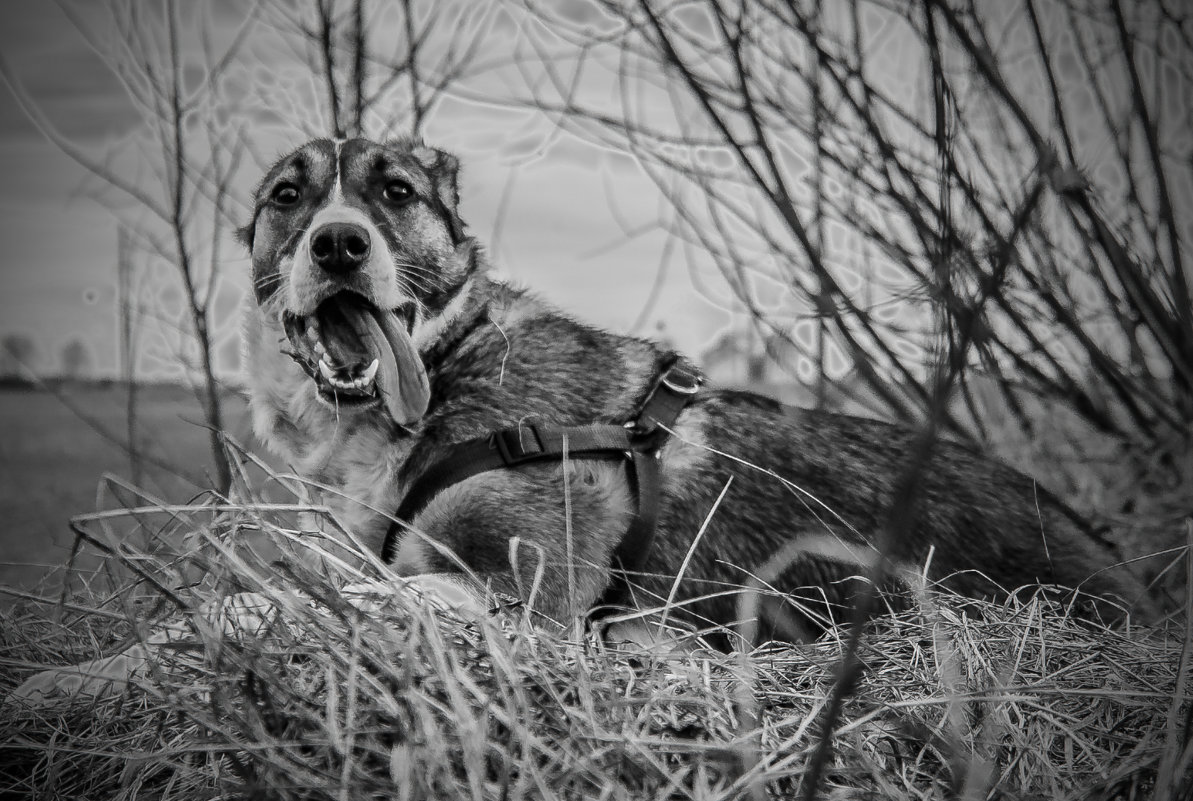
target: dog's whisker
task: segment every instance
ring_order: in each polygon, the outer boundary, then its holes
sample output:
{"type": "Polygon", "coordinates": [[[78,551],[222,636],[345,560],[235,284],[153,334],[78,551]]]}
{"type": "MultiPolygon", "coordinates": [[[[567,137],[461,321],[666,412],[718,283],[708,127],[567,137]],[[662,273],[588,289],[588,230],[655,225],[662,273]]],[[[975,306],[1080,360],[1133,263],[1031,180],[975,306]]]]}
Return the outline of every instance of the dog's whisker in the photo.
{"type": "Polygon", "coordinates": [[[435,294],[433,285],[427,282],[415,280],[408,277],[403,279],[400,283],[402,287],[408,290],[408,294],[415,295],[429,296],[435,294]]]}
{"type": "Polygon", "coordinates": [[[434,279],[439,277],[439,271],[424,266],[402,263],[397,263],[395,266],[412,271],[416,274],[420,274],[423,276],[434,279]]]}
{"type": "Polygon", "coordinates": [[[416,282],[407,278],[400,283],[400,289],[408,296],[414,298],[421,304],[417,299],[419,295],[428,295],[432,294],[432,289],[430,286],[416,282]]]}
{"type": "Polygon", "coordinates": [[[432,273],[436,271],[424,264],[414,264],[413,261],[400,261],[394,260],[394,267],[406,267],[407,270],[418,270],[423,272],[432,273]]]}
{"type": "Polygon", "coordinates": [[[416,272],[414,271],[406,271],[405,277],[422,280],[429,282],[434,282],[438,280],[438,276],[431,271],[416,272]]]}
{"type": "Polygon", "coordinates": [[[434,289],[435,285],[431,280],[411,275],[404,275],[399,280],[418,287],[424,292],[429,294],[434,289]]]}

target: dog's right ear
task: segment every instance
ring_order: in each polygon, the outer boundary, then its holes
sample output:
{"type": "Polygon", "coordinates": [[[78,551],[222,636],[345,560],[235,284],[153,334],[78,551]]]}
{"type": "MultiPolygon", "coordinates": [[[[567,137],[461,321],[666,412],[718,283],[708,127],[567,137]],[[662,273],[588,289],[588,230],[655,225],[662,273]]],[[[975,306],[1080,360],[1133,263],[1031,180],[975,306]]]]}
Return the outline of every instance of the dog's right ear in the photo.
{"type": "Polygon", "coordinates": [[[242,244],[245,248],[251,252],[255,234],[255,219],[244,226],[237,229],[235,233],[236,240],[242,244]]]}
{"type": "Polygon", "coordinates": [[[464,224],[458,213],[459,198],[458,187],[459,160],[445,151],[419,144],[411,149],[412,154],[431,177],[435,192],[443,213],[448,222],[454,244],[459,244],[465,237],[464,224]]]}

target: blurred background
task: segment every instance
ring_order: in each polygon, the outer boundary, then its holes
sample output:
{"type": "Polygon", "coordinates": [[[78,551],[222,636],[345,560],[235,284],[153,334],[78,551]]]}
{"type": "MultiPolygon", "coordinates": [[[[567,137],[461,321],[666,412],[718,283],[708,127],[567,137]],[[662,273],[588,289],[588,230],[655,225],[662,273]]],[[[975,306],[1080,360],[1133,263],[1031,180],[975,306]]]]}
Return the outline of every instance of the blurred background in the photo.
{"type": "Polygon", "coordinates": [[[700,360],[716,384],[757,388],[790,402],[915,423],[934,416],[944,433],[1005,458],[1113,529],[1133,554],[1183,543],[1181,523],[1193,510],[1193,268],[1193,19],[1181,0],[840,0],[470,2],[466,0],[118,0],[42,2],[0,2],[0,276],[0,583],[34,586],[69,556],[75,539],[66,519],[93,510],[200,499],[228,491],[241,447],[255,451],[240,390],[238,313],[249,265],[233,231],[248,221],[251,187],[275,158],[314,136],[418,136],[461,157],[462,214],[501,276],[602,327],[664,340],[700,360]]]}

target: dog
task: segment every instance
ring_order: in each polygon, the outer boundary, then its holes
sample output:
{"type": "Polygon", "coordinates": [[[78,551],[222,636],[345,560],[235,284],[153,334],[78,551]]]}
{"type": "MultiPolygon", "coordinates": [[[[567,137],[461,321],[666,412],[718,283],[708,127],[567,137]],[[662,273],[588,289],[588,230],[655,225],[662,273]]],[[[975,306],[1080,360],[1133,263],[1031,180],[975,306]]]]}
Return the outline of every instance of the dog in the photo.
{"type": "MultiPolygon", "coordinates": [[[[334,488],[327,501],[342,524],[404,576],[426,576],[473,595],[487,590],[533,605],[536,612],[562,622],[603,602],[619,580],[639,607],[669,600],[700,626],[734,624],[742,586],[764,586],[782,601],[801,587],[824,599],[844,600],[844,579],[880,557],[910,571],[930,561],[928,577],[968,595],[997,596],[1028,584],[1062,585],[1120,605],[1094,604],[1102,614],[1148,603],[1144,586],[1120,562],[1114,548],[1067,506],[1023,474],[962,444],[939,441],[919,479],[916,515],[885,555],[874,552],[874,540],[888,520],[915,433],[896,425],[821,411],[792,409],[758,394],[701,386],[694,365],[654,342],[601,330],[559,312],[527,291],[489,277],[483,252],[459,216],[458,160],[415,140],[319,139],[283,157],[261,181],[243,240],[251,255],[254,296],[247,315],[245,343],[252,414],[256,435],[312,482],[334,488]],[[462,449],[501,448],[503,437],[541,436],[544,428],[583,440],[584,427],[632,427],[670,370],[685,376],[682,403],[640,463],[653,461],[653,479],[634,474],[631,448],[519,462],[476,471],[430,489],[409,518],[394,524],[393,514],[425,478],[462,449]],[[650,543],[633,572],[620,560],[627,532],[650,543]],[[654,519],[641,525],[645,505],[654,519]]],[[[770,620],[770,631],[805,639],[817,626],[770,620]]]]}

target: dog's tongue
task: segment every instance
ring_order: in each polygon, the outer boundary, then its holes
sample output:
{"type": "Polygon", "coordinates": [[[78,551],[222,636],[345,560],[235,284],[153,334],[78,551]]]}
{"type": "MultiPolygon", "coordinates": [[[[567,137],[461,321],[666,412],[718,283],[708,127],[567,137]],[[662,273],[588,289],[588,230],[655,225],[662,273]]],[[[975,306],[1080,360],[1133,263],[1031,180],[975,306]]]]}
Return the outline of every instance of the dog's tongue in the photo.
{"type": "MultiPolygon", "coordinates": [[[[368,315],[365,304],[350,297],[335,297],[320,306],[317,312],[320,339],[333,365],[344,367],[355,365],[367,365],[372,357],[363,324],[368,315]]],[[[374,348],[380,348],[384,340],[374,337],[374,348]]]]}
{"type": "Polygon", "coordinates": [[[377,385],[387,410],[397,423],[407,425],[416,422],[425,414],[429,401],[429,382],[418,353],[407,333],[393,312],[373,309],[363,316],[370,333],[380,352],[380,364],[377,376],[377,385]]]}

